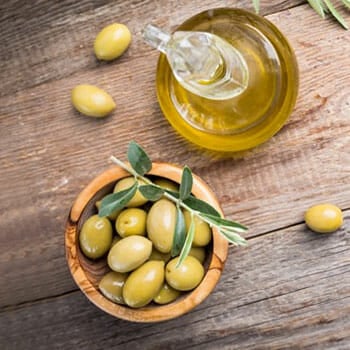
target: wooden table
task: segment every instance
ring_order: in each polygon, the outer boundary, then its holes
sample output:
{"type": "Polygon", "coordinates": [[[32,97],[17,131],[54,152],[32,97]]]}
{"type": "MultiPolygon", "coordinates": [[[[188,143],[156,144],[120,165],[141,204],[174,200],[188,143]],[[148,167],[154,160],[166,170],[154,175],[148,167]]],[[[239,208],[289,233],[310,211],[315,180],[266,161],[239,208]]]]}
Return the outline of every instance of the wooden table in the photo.
{"type": "MultiPolygon", "coordinates": [[[[278,26],[294,47],[300,70],[300,92],[295,110],[282,130],[267,143],[241,155],[222,158],[195,148],[176,134],[162,115],[155,94],[155,71],[158,53],[143,43],[140,33],[145,24],[151,22],[170,30],[192,15],[209,8],[227,6],[253,9],[249,0],[225,1],[214,0],[170,1],[49,0],[25,1],[7,0],[0,5],[1,50],[0,145],[1,176],[0,181],[0,349],[7,349],[345,349],[350,347],[350,35],[333,20],[322,21],[304,1],[261,1],[261,13],[278,26]],[[153,159],[188,165],[214,189],[227,217],[242,222],[249,227],[247,249],[230,247],[228,260],[221,281],[208,299],[193,311],[177,319],[157,324],[136,324],[116,319],[104,313],[90,303],[73,282],[65,260],[64,226],[72,202],[83,187],[95,176],[111,165],[108,160],[111,153],[124,160],[128,143],[132,138],[141,144],[153,159]],[[110,118],[97,120],[79,115],[70,104],[70,90],[79,83],[95,84],[109,91],[119,106],[110,118]],[[97,62],[92,51],[93,38],[102,27],[114,21],[126,23],[133,33],[132,45],[121,58],[111,63],[97,62]],[[343,228],[331,235],[317,235],[305,228],[303,213],[309,206],[321,202],[333,202],[343,209],[345,221],[343,228]]],[[[340,7],[341,12],[349,22],[349,15],[340,7]]]]}

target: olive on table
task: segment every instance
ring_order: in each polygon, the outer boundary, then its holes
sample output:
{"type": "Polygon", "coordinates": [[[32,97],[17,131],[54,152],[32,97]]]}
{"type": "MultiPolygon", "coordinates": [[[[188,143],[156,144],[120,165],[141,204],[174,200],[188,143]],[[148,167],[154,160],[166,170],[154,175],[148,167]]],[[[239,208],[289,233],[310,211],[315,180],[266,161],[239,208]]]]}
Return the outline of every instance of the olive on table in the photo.
{"type": "Polygon", "coordinates": [[[333,232],[337,230],[342,226],[343,222],[343,217],[341,209],[334,205],[327,203],[311,206],[305,213],[305,220],[306,224],[312,231],[320,233],[329,233],[333,232]]]}
{"type": "Polygon", "coordinates": [[[114,245],[110,250],[108,254],[107,261],[110,268],[114,271],[123,273],[131,271],[143,264],[149,257],[151,253],[152,249],[152,242],[148,239],[142,236],[134,235],[123,238],[114,245]]]}
{"type": "MultiPolygon", "coordinates": [[[[202,247],[208,245],[211,240],[212,233],[209,225],[204,221],[200,218],[194,215],[193,220],[194,218],[195,231],[193,241],[193,243],[192,243],[194,247],[202,247]]],[[[185,209],[184,214],[185,221],[187,232],[188,232],[190,226],[191,220],[191,213],[185,209]]]]}
{"type": "Polygon", "coordinates": [[[92,259],[96,259],[101,257],[106,254],[110,247],[112,242],[113,230],[112,226],[109,220],[105,217],[100,217],[97,215],[93,215],[86,220],[82,227],[79,235],[79,239],[80,247],[85,256],[92,259]]]}
{"type": "Polygon", "coordinates": [[[74,87],[71,93],[71,100],[74,107],[81,113],[87,116],[96,117],[104,117],[108,115],[115,109],[116,105],[112,97],[108,93],[101,89],[95,86],[86,84],[82,84],[74,87]]]}
{"type": "Polygon", "coordinates": [[[122,290],[126,280],[129,274],[112,271],[108,273],[102,278],[102,279],[99,284],[99,288],[104,296],[111,300],[111,301],[115,302],[119,304],[124,304],[124,301],[122,295],[122,290]]]}
{"type": "MultiPolygon", "coordinates": [[[[127,177],[122,179],[117,182],[114,188],[114,193],[119,192],[123,190],[125,190],[133,186],[135,182],[135,178],[131,176],[132,177],[127,177]]],[[[143,196],[139,190],[137,190],[135,194],[127,204],[126,206],[129,207],[137,207],[141,206],[147,202],[148,200],[143,196]]],[[[145,184],[143,181],[139,180],[138,181],[140,185],[144,185],[145,184]]]]}
{"type": "Polygon", "coordinates": [[[120,212],[115,223],[116,230],[118,234],[122,237],[126,237],[132,235],[140,235],[144,236],[146,233],[146,223],[147,213],[143,210],[139,208],[129,208],[120,212]]]}
{"type": "Polygon", "coordinates": [[[153,242],[155,248],[163,253],[167,253],[171,251],[173,240],[174,232],[176,221],[176,215],[177,211],[174,203],[166,199],[160,199],[154,203],[148,213],[146,226],[149,239],[153,242]]]}
{"type": "Polygon", "coordinates": [[[126,50],[130,44],[131,40],[131,34],[127,26],[123,24],[117,23],[113,23],[103,28],[97,35],[94,42],[94,51],[97,58],[101,60],[107,60],[107,61],[115,59],[122,55],[126,50]]]}
{"type": "Polygon", "coordinates": [[[158,304],[165,304],[169,303],[173,301],[179,297],[181,293],[180,291],[176,290],[171,287],[166,283],[164,283],[158,294],[153,298],[153,301],[158,304]]]}
{"type": "Polygon", "coordinates": [[[166,282],[173,288],[180,291],[188,291],[193,289],[199,285],[203,278],[204,274],[204,268],[200,262],[195,258],[191,256],[187,256],[184,260],[180,266],[176,267],[179,257],[170,260],[166,266],[165,273],[166,282]]]}
{"type": "Polygon", "coordinates": [[[131,307],[136,308],[142,307],[146,305],[151,302],[153,298],[157,295],[163,284],[164,280],[164,261],[148,261],[138,268],[132,272],[131,272],[124,285],[123,290],[123,298],[126,304],[131,307]]]}

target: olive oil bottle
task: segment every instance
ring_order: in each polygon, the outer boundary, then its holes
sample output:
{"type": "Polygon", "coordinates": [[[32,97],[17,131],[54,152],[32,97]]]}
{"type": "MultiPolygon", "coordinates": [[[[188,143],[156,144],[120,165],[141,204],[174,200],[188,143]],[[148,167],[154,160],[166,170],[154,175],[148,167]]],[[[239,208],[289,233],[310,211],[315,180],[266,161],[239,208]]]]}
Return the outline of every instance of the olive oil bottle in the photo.
{"type": "Polygon", "coordinates": [[[164,34],[160,42],[152,44],[162,52],[158,63],[157,74],[157,92],[162,111],[173,127],[183,136],[192,142],[207,149],[230,152],[239,151],[251,148],[267,140],[281,128],[293,109],[296,99],[298,87],[298,72],[295,56],[288,42],[275,26],[265,19],[247,11],[235,9],[217,9],[204,12],[195,16],[184,23],[171,35],[164,34]]]}

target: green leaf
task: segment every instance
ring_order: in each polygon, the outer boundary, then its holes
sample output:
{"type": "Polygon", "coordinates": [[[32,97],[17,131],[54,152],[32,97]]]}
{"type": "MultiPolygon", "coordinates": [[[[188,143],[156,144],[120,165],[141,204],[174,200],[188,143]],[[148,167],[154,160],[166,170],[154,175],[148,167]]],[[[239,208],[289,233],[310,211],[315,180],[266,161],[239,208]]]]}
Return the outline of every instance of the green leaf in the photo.
{"type": "Polygon", "coordinates": [[[214,225],[222,227],[230,231],[243,232],[247,231],[247,227],[236,222],[208,214],[200,213],[200,217],[205,218],[211,223],[214,225]]]}
{"type": "Polygon", "coordinates": [[[342,0],[343,4],[348,8],[350,8],[350,0],[342,0]]]}
{"type": "Polygon", "coordinates": [[[180,195],[179,196],[179,192],[174,192],[176,191],[169,190],[165,188],[164,187],[164,191],[170,194],[177,199],[179,199],[180,195]]]}
{"type": "Polygon", "coordinates": [[[121,209],[125,207],[135,194],[137,189],[137,184],[135,181],[134,185],[129,188],[125,190],[110,194],[103,198],[99,211],[98,216],[102,217],[110,215],[113,211],[121,209]]]}
{"type": "Polygon", "coordinates": [[[323,5],[322,0],[308,0],[309,3],[312,8],[323,18],[325,18],[325,9],[323,5]]]}
{"type": "MultiPolygon", "coordinates": [[[[308,0],[308,2],[313,9],[323,18],[325,18],[325,13],[326,13],[330,12],[345,29],[349,28],[346,22],[340,14],[336,9],[333,4],[330,0],[308,0]]],[[[347,7],[350,8],[350,1],[348,0],[342,0],[343,4],[347,7]]]]}
{"type": "Polygon", "coordinates": [[[253,2],[254,8],[256,13],[259,13],[260,4],[260,0],[253,0],[253,2]]]}
{"type": "Polygon", "coordinates": [[[247,241],[242,237],[238,234],[234,232],[228,230],[222,229],[220,229],[219,232],[231,243],[237,246],[240,245],[244,246],[247,245],[247,241]]]}
{"type": "Polygon", "coordinates": [[[151,170],[152,166],[152,163],[150,159],[146,153],[135,141],[131,141],[128,148],[127,156],[130,163],[132,167],[138,174],[142,176],[146,173],[151,170]]]}
{"type": "Polygon", "coordinates": [[[171,255],[172,257],[177,256],[180,252],[184,244],[186,237],[186,228],[184,216],[182,211],[178,206],[177,209],[177,213],[176,222],[173,241],[172,246],[171,255]]]}
{"type": "Polygon", "coordinates": [[[183,169],[179,193],[180,191],[180,199],[183,200],[184,200],[190,196],[192,190],[193,180],[192,173],[189,167],[185,166],[183,169]]]}
{"type": "Polygon", "coordinates": [[[192,244],[194,236],[195,229],[195,225],[194,220],[192,215],[191,217],[191,221],[188,233],[187,234],[184,245],[183,246],[180,254],[179,259],[176,265],[176,268],[178,268],[183,262],[188,255],[192,246],[192,244]]]}
{"type": "Polygon", "coordinates": [[[203,213],[218,217],[221,217],[220,213],[214,208],[211,205],[204,201],[193,196],[191,196],[184,200],[184,203],[192,209],[203,213]]]}
{"type": "Polygon", "coordinates": [[[158,200],[159,199],[163,196],[164,192],[164,190],[157,186],[153,185],[143,185],[139,187],[139,189],[143,196],[149,200],[154,201],[158,200]]]}
{"type": "MultiPolygon", "coordinates": [[[[184,203],[192,209],[196,211],[215,216],[220,217],[221,217],[220,213],[213,207],[209,204],[206,202],[191,195],[182,202],[184,203]]],[[[181,198],[179,194],[180,193],[164,189],[166,190],[164,191],[170,194],[177,199],[181,198]]]]}
{"type": "Polygon", "coordinates": [[[324,0],[324,2],[327,6],[330,12],[344,28],[347,29],[349,28],[346,22],[340,14],[335,8],[331,2],[332,1],[326,0],[324,0]]]}

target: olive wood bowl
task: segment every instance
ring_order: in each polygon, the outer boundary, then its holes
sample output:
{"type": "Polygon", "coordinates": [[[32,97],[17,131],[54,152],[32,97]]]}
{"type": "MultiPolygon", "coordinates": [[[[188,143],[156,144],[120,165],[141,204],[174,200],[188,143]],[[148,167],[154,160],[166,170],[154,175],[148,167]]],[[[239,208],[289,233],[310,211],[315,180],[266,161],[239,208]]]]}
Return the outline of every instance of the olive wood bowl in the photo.
{"type": "MultiPolygon", "coordinates": [[[[98,289],[98,283],[109,270],[105,257],[94,261],[85,257],[80,250],[78,235],[85,220],[96,212],[95,202],[107,194],[112,192],[116,181],[131,175],[120,167],[116,166],[105,171],[89,183],[77,197],[72,207],[67,221],[65,233],[65,244],[66,256],[70,271],[76,283],[89,300],[99,308],[113,316],[125,320],[137,322],[157,322],[172,319],[188,312],[205,300],[215,287],[219,280],[227,257],[228,243],[215,229],[212,230],[213,236],[212,242],[209,247],[209,253],[204,265],[206,270],[203,280],[196,288],[169,304],[165,305],[151,304],[145,307],[136,309],[114,303],[105,297],[98,289]]],[[[192,194],[196,197],[205,201],[212,205],[218,212],[223,214],[216,197],[206,183],[197,176],[193,174],[193,183],[192,194]]],[[[182,168],[168,163],[153,163],[152,168],[147,175],[160,177],[171,180],[179,184],[182,176],[182,168]]]]}

